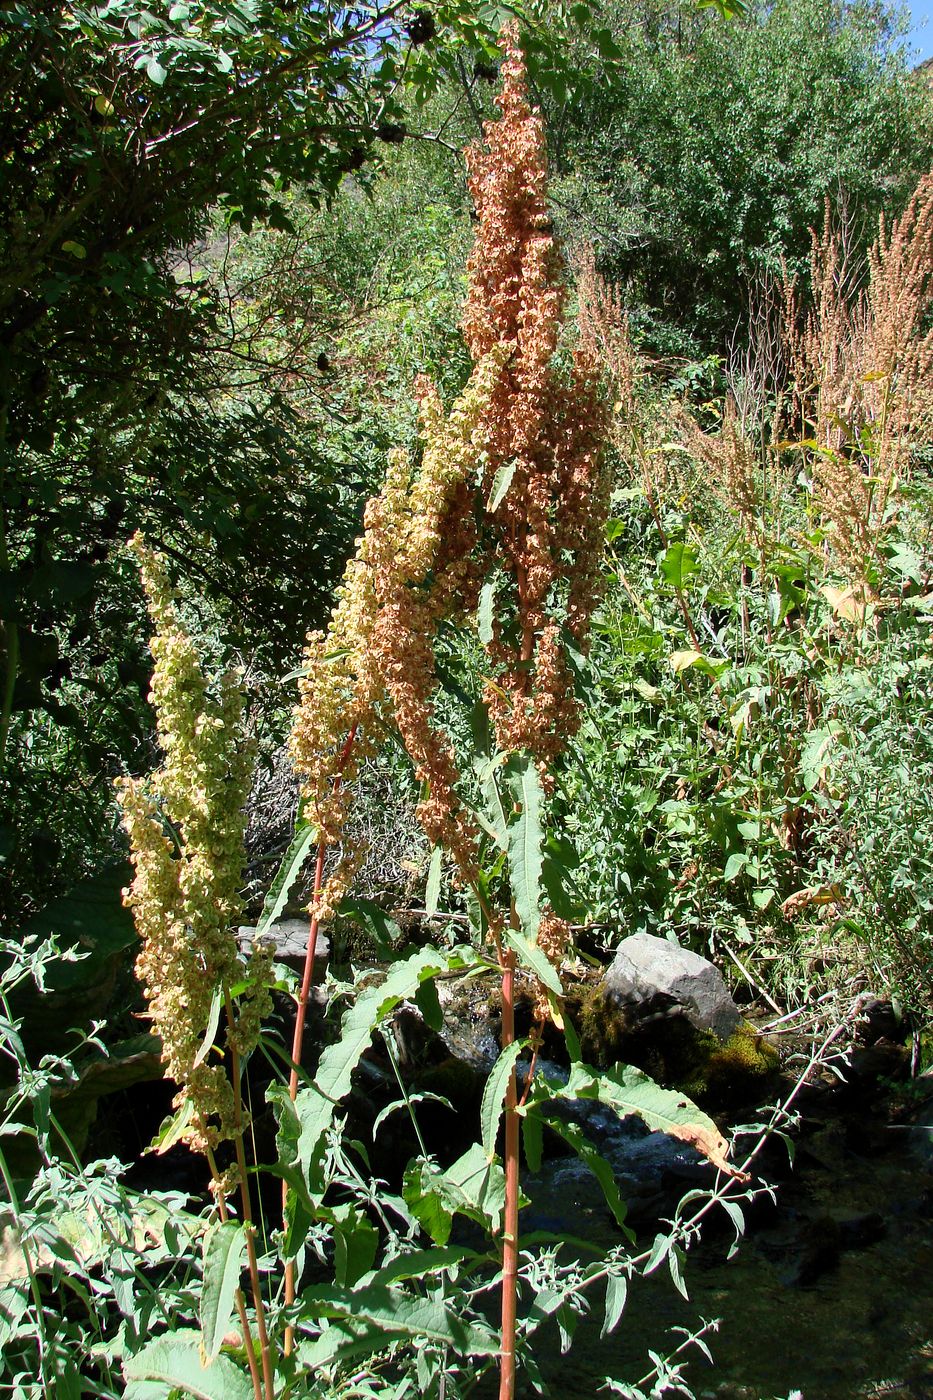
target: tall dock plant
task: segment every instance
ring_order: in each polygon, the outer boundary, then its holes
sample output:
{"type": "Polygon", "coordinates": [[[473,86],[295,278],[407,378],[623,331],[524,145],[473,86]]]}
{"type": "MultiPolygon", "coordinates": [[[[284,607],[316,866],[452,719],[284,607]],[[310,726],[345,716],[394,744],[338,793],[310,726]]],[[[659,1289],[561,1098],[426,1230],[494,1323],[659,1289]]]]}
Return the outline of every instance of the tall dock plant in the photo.
{"type": "MultiPolygon", "coordinates": [[[[566,290],[547,205],[545,145],[541,119],[529,106],[524,64],[515,29],[507,29],[498,120],[485,123],[485,142],[467,151],[469,185],[478,217],[463,330],[475,366],[467,387],[447,414],[432,383],[418,383],[423,453],[417,466],[403,450],[393,454],[383,492],[367,504],[362,538],[348,567],[328,632],[310,636],[290,748],[320,840],[304,1001],[318,926],[340,903],[359,853],[347,844],[324,881],[326,847],[342,843],[351,779],[359,763],[393,727],[401,737],[423,789],[417,815],[434,851],[435,882],[443,853],[467,896],[475,932],[501,975],[502,1052],[484,1097],[483,1147],[491,1164],[504,1103],[500,1394],[506,1400],[515,1390],[520,1127],[526,1125],[526,1149],[534,1153],[532,1070],[520,1101],[515,1063],[526,1048],[534,1058],[547,1018],[562,1026],[560,968],[569,932],[559,867],[544,848],[547,807],[561,750],[580,720],[573,680],[598,595],[608,489],[600,458],[607,425],[595,362],[584,339],[560,367],[566,290]],[[472,626],[483,650],[475,671],[469,773],[440,717],[437,646],[441,625],[472,626]],[[521,965],[536,987],[531,1035],[519,1043],[515,1028],[516,973],[521,965]]],[[[699,1128],[692,1104],[673,1129],[721,1159],[722,1144],[709,1123],[699,1128]]],[[[296,1296],[293,1265],[286,1299],[296,1296]]],[[[643,1111],[636,1094],[627,1111],[643,1111]]]]}
{"type": "Polygon", "coordinates": [[[244,864],[244,810],[252,775],[251,753],[243,738],[243,695],[236,675],[227,672],[212,695],[193,642],[180,623],[170,582],[160,559],[137,535],[134,541],[154,628],[152,692],[164,764],[145,781],[125,779],[118,786],[136,874],[124,898],[133,911],[142,946],[136,965],[154,1030],[161,1040],[167,1076],[179,1086],[173,1140],[185,1142],[208,1160],[219,1225],[205,1240],[206,1266],[211,1252],[231,1258],[246,1254],[262,1368],[260,1377],[244,1298],[238,1287],[235,1299],[256,1399],[273,1396],[272,1365],[253,1234],[252,1211],[244,1139],[246,1120],[241,1093],[241,1066],[258,1042],[261,1023],[270,1010],[268,957],[258,949],[244,968],[233,931],[240,914],[244,864]],[[221,1016],[226,1021],[226,1062],[212,1057],[221,1016]],[[242,1222],[237,1226],[228,1218],[227,1197],[239,1195],[242,1222]],[[217,1149],[231,1142],[235,1160],[221,1171],[217,1149]]]}
{"type": "MultiPolygon", "coordinates": [[[[499,116],[467,159],[479,224],[463,327],[475,368],[449,413],[428,381],[418,383],[423,448],[417,460],[395,451],[382,492],[369,501],[356,554],[349,562],[327,634],[311,635],[290,748],[304,788],[304,817],[319,839],[306,962],[296,1008],[290,1081],[266,1091],[278,1122],[276,1177],[283,1183],[283,1229],[259,1262],[253,1238],[239,1077],[267,1004],[267,964],[261,955],[244,966],[235,944],[249,761],[241,736],[242,700],[230,676],[213,692],[182,629],[162,565],[136,541],[155,627],[153,694],[165,764],[146,783],[126,782],[121,795],[137,873],[129,895],[143,944],[138,967],[169,1074],[179,1085],[174,1133],[208,1156],[218,1217],[206,1238],[199,1330],[175,1326],[171,1337],[154,1337],[124,1364],[133,1400],[148,1396],[150,1383],[258,1400],[302,1394],[311,1376],[316,1395],[339,1392],[345,1365],[414,1366],[422,1391],[442,1375],[452,1388],[457,1357],[499,1366],[503,1400],[515,1395],[519,1250],[519,1151],[540,1162],[543,1124],[548,1121],[594,1171],[620,1228],[626,1214],[611,1168],[554,1101],[594,1098],[691,1143],[729,1174],[717,1127],[691,1103],[629,1067],[600,1072],[582,1064],[569,1021],[565,1027],[573,1069],[566,1083],[534,1072],[545,1020],[562,1025],[560,968],[569,932],[565,872],[546,834],[561,747],[579,721],[574,679],[598,592],[607,489],[599,459],[606,421],[587,344],[567,355],[560,343],[565,292],[547,210],[543,127],[527,101],[524,66],[514,30],[506,32],[499,116]],[[309,1080],[300,1058],[318,928],[343,899],[360,854],[344,836],[358,765],[393,731],[401,737],[422,787],[418,816],[433,848],[431,881],[436,892],[444,858],[471,911],[472,944],[401,955],[381,979],[366,978],[309,1080]],[[401,1199],[381,1195],[350,1166],[339,1133],[339,1108],[372,1037],[402,1000],[416,996],[433,1025],[440,1015],[435,977],[483,973],[501,978],[502,1048],[483,1093],[479,1140],[443,1171],[420,1137],[421,1155],[406,1170],[401,1199]],[[476,661],[464,688],[443,695],[438,650],[455,627],[476,661]],[[489,1257],[446,1248],[457,1212],[488,1229],[496,1242],[489,1257]],[[332,1242],[335,1281],[298,1289],[304,1258],[332,1242]],[[527,1039],[515,1038],[516,976],[521,970],[533,987],[533,1025],[527,1039]],[[484,1316],[490,1262],[501,1281],[501,1329],[497,1336],[484,1316]],[[236,1306],[248,1379],[227,1331],[236,1306]],[[442,723],[457,698],[467,702],[469,724],[442,723]],[[245,1256],[253,1309],[236,1288],[245,1256]],[[221,1172],[214,1153],[229,1139],[234,1162],[221,1172]],[[229,1219],[227,1196],[239,1191],[241,1221],[229,1219]],[[418,1225],[434,1246],[422,1251],[411,1240],[418,1225]],[[393,1210],[405,1219],[404,1239],[390,1222],[393,1210]],[[517,1062],[529,1054],[519,1099],[517,1062]]],[[[669,1257],[676,1280],[691,1226],[679,1227],[648,1255],[614,1257],[581,1280],[575,1266],[551,1299],[569,1329],[581,1288],[605,1281],[608,1330],[618,1323],[629,1275],[669,1257]]]]}

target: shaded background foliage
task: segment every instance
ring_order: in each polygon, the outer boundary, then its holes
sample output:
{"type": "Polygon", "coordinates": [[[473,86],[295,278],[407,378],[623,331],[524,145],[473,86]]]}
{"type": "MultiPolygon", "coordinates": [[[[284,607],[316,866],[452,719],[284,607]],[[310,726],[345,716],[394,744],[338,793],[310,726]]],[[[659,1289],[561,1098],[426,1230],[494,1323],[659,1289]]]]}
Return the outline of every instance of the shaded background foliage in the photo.
{"type": "MultiPolygon", "coordinates": [[[[145,636],[139,592],[121,543],[139,526],[173,559],[215,652],[248,663],[261,727],[280,730],[283,709],[275,678],[293,666],[305,628],[321,621],[389,444],[412,439],[411,379],[426,370],[449,396],[462,386],[468,362],[457,327],[471,226],[459,151],[491,110],[498,11],[464,4],[352,12],[244,3],[67,6],[7,4],[0,13],[0,72],[5,150],[0,279],[3,665],[2,890],[8,918],[34,909],[114,853],[111,778],[152,761],[145,636]]],[[[760,8],[729,23],[690,4],[542,7],[528,30],[532,85],[547,115],[557,226],[569,242],[593,241],[600,268],[623,288],[634,331],[652,367],[675,388],[709,391],[751,284],[760,270],[801,269],[826,196],[844,197],[856,241],[869,241],[878,209],[896,210],[931,154],[928,95],[893,42],[898,25],[883,7],[806,0],[760,8]]],[[[604,663],[611,669],[632,644],[625,622],[604,663]]]]}

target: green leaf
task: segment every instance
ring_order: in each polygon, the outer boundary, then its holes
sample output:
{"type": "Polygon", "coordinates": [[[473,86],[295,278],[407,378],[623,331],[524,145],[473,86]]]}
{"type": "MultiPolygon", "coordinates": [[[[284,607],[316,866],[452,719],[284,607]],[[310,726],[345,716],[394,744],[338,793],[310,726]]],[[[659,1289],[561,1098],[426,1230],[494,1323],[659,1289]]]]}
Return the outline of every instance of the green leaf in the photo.
{"type": "Polygon", "coordinates": [[[682,1273],[685,1257],[684,1250],[677,1243],[672,1243],[668,1255],[668,1261],[673,1283],[683,1298],[689,1302],[689,1297],[682,1273]]]}
{"type": "Polygon", "coordinates": [[[660,570],[666,582],[679,591],[699,570],[696,553],[694,549],[682,541],[675,541],[667,549],[660,562],[660,570]]]}
{"type": "Polygon", "coordinates": [[[479,640],[485,647],[492,643],[494,633],[493,624],[495,595],[499,579],[498,573],[494,573],[484,582],[480,595],[477,613],[477,627],[479,640]]]}
{"type": "Polygon", "coordinates": [[[453,1211],[448,1209],[443,1202],[436,1184],[436,1173],[429,1163],[421,1162],[412,1165],[406,1170],[403,1181],[403,1197],[413,1216],[439,1247],[447,1244],[452,1226],[453,1211]]]}
{"type": "Polygon", "coordinates": [[[143,1400],[145,1393],[144,1386],[148,1387],[157,1382],[167,1387],[169,1391],[180,1391],[183,1396],[194,1396],[198,1400],[253,1400],[253,1389],[249,1376],[225,1355],[220,1355],[205,1368],[200,1361],[200,1333],[194,1329],[180,1329],[175,1332],[151,1341],[138,1353],[124,1362],[124,1371],[128,1384],[124,1392],[125,1400],[143,1400]]]}
{"type": "Polygon", "coordinates": [[[627,1295],[627,1278],[623,1275],[611,1275],[607,1278],[604,1320],[600,1334],[600,1341],[613,1331],[620,1319],[625,1306],[627,1295]]]}
{"type": "Polygon", "coordinates": [[[219,1224],[208,1232],[204,1241],[204,1257],[203,1282],[200,1309],[201,1333],[201,1360],[206,1365],[213,1361],[219,1352],[230,1323],[246,1246],[245,1234],[242,1224],[228,1221],[219,1224]]]}
{"type": "Polygon", "coordinates": [[[429,1028],[437,1032],[442,1030],[444,1022],[443,1012],[439,999],[436,984],[432,978],[425,981],[420,985],[415,993],[415,1002],[429,1028]]]}
{"type": "Polygon", "coordinates": [[[294,835],[265,898],[261,915],[257,925],[257,940],[261,938],[276,921],[286,905],[289,893],[303,866],[310,848],[315,840],[318,829],[312,824],[299,817],[294,835]]]}
{"type": "Polygon", "coordinates": [[[372,938],[380,952],[390,955],[393,945],[397,947],[405,941],[401,928],[398,924],[380,905],[369,899],[345,897],[341,902],[340,913],[351,918],[372,938]]]}
{"type": "Polygon", "coordinates": [[[525,938],[532,941],[536,938],[540,917],[543,830],[542,823],[543,794],[535,760],[529,754],[511,755],[504,769],[518,812],[510,819],[507,829],[507,851],[511,886],[517,912],[525,938]]]}
{"type": "Polygon", "coordinates": [[[493,759],[485,761],[477,765],[477,774],[485,803],[486,815],[486,828],[502,851],[506,851],[508,843],[508,821],[496,777],[496,770],[505,761],[502,755],[496,755],[493,759]]]}
{"type": "Polygon", "coordinates": [[[297,1147],[297,1156],[302,1166],[307,1170],[318,1143],[332,1121],[337,1104],[349,1090],[353,1071],[370,1043],[373,1032],[379,1024],[400,1002],[413,996],[422,982],[448,969],[453,955],[444,955],[428,946],[396,964],[382,983],[366,987],[342,1018],[340,1039],[325,1050],[320,1061],[314,1084],[298,1092],[294,1107],[301,1126],[297,1147]]]}
{"type": "Polygon", "coordinates": [[[360,1344],[372,1351],[382,1348],[388,1339],[401,1337],[425,1340],[451,1348],[462,1356],[495,1355],[499,1347],[498,1336],[486,1326],[466,1323],[441,1300],[415,1297],[400,1290],[373,1284],[358,1290],[325,1286],[305,1290],[300,1297],[304,1316],[333,1319],[339,1324],[350,1323],[351,1330],[330,1327],[314,1342],[301,1348],[300,1357],[303,1367],[315,1366],[338,1357],[348,1336],[358,1350],[360,1344]]]}
{"type": "Polygon", "coordinates": [[[542,1108],[542,1113],[549,1127],[568,1143],[597,1179],[617,1223],[631,1239],[635,1238],[626,1225],[627,1208],[621,1197],[611,1165],[598,1151],[577,1123],[564,1120],[542,1108]]]}
{"type": "Polygon", "coordinates": [[[723,876],[724,881],[728,883],[736,879],[746,866],[748,858],[747,853],[743,851],[733,852],[728,858],[724,869],[723,876]]]}
{"type": "Polygon", "coordinates": [[[163,85],[167,76],[167,71],[155,57],[152,57],[146,65],[146,71],[147,75],[152,82],[159,86],[163,85]]]}
{"type": "Polygon", "coordinates": [[[351,1204],[343,1204],[333,1208],[335,1253],[334,1265],[336,1282],[340,1287],[352,1287],[366,1274],[370,1271],[375,1260],[379,1239],[378,1232],[365,1215],[351,1204]]]}
{"type": "Polygon", "coordinates": [[[504,939],[517,954],[520,962],[533,972],[545,986],[557,996],[563,995],[563,988],[557,971],[541,949],[536,944],[529,941],[522,932],[507,926],[504,930],[504,939]]]}
{"type": "Polygon", "coordinates": [[[495,512],[505,497],[511,484],[517,464],[514,460],[500,467],[495,474],[487,506],[488,513],[495,512]]]}
{"type": "Polygon", "coordinates": [[[210,1009],[207,1024],[202,1039],[201,1044],[194,1058],[193,1064],[195,1068],[205,1061],[214,1044],[219,1023],[220,1012],[222,997],[222,991],[220,987],[215,990],[210,1009]]]}
{"type": "Polygon", "coordinates": [[[500,1214],[505,1202],[505,1181],[503,1169],[497,1163],[491,1163],[480,1145],[475,1143],[437,1179],[448,1203],[489,1227],[497,1229],[500,1214]]]}
{"type": "Polygon", "coordinates": [[[187,1098],[176,1113],[164,1119],[152,1141],[144,1151],[162,1155],[180,1142],[194,1118],[194,1103],[187,1098]]]}
{"type": "Polygon", "coordinates": [[[485,1152],[490,1159],[495,1155],[499,1124],[508,1087],[517,1060],[525,1046],[526,1041],[515,1041],[501,1051],[486,1082],[483,1093],[481,1108],[482,1141],[485,1152]]]}
{"type": "Polygon", "coordinates": [[[532,1173],[536,1173],[540,1170],[543,1152],[543,1124],[540,1116],[536,1109],[527,1110],[527,1108],[522,1111],[521,1121],[522,1125],[522,1136],[525,1154],[529,1169],[532,1173]]]}
{"type": "Polygon", "coordinates": [[[385,1285],[409,1279],[421,1280],[431,1273],[444,1272],[454,1273],[459,1264],[477,1259],[475,1251],[461,1247],[452,1247],[407,1251],[376,1271],[368,1282],[385,1285]]]}
{"type": "Polygon", "coordinates": [[[80,243],[73,240],[66,240],[61,245],[62,251],[70,254],[79,261],[86,259],[87,253],[86,247],[80,243]]]}
{"type": "Polygon", "coordinates": [[[440,896],[443,852],[441,846],[435,846],[432,852],[426,887],[425,904],[427,917],[431,918],[436,914],[440,896]]]}
{"type": "Polygon", "coordinates": [[[650,1129],[664,1132],[689,1144],[721,1170],[737,1176],[736,1170],[726,1161],[728,1145],[721,1135],[714,1121],[682,1093],[661,1087],[647,1075],[633,1066],[617,1066],[612,1070],[599,1071],[584,1063],[574,1063],[565,1085],[549,1080],[543,1075],[536,1076],[529,1098],[530,1103],[543,1103],[550,1099],[595,1099],[610,1106],[621,1116],[633,1114],[641,1118],[650,1129]]]}

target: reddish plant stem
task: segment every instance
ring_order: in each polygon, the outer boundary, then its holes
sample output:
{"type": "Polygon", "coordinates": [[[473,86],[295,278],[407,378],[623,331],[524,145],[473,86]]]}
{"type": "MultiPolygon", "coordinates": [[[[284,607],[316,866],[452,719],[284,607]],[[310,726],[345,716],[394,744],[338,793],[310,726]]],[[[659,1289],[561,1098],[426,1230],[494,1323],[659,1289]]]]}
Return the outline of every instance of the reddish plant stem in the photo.
{"type": "Polygon", "coordinates": [[[228,989],[224,987],[225,1005],[230,1043],[231,1063],[234,1091],[234,1145],[238,1169],[240,1196],[249,1274],[254,1303],[266,1400],[274,1400],[275,1391],[271,1352],[268,1335],[256,1252],[249,1180],[244,1141],[244,1127],[241,1088],[242,1079],[239,1053],[233,1036],[234,1026],[233,1005],[228,989]]]}
{"type": "MultiPolygon", "coordinates": [[[[519,1232],[519,1179],[520,1131],[516,1070],[513,1066],[508,1083],[505,1101],[505,1138],[504,1151],[505,1193],[503,1237],[499,1400],[515,1400],[519,1232]]],[[[514,992],[515,952],[508,950],[499,958],[502,969],[502,1050],[515,1041],[514,992]]],[[[530,662],[534,653],[534,631],[529,622],[523,619],[521,655],[522,662],[530,662]]],[[[519,564],[516,571],[520,614],[525,618],[527,576],[524,566],[519,564]]],[[[514,899],[510,914],[512,928],[520,927],[514,899]]]]}
{"type": "MultiPolygon", "coordinates": [[[[303,976],[296,1009],[291,1058],[292,1064],[289,1082],[289,1095],[293,1102],[297,1096],[304,1033],[316,954],[319,923],[317,908],[318,897],[322,888],[327,842],[322,838],[318,844],[312,902],[313,911],[310,922],[303,976]]],[[[343,774],[350,757],[359,726],[354,725],[350,731],[339,756],[332,790],[335,795],[341,787],[343,774]]],[[[285,1277],[285,1305],[291,1305],[295,1300],[296,1277],[295,1260],[286,1262],[285,1277]]],[[[284,1352],[286,1356],[292,1352],[294,1340],[294,1329],[287,1325],[284,1338],[284,1352]]],[[[282,1194],[283,1222],[284,1227],[288,1187],[283,1181],[282,1194]]]]}
{"type": "MultiPolygon", "coordinates": [[[[502,1272],[501,1339],[499,1400],[513,1400],[515,1392],[518,1252],[519,1154],[519,1118],[517,1112],[517,1077],[513,1066],[508,1084],[505,1102],[505,1196],[502,1272]]],[[[502,1049],[506,1048],[515,1041],[514,1003],[514,981],[515,953],[508,949],[503,956],[502,989],[502,1049]]]]}

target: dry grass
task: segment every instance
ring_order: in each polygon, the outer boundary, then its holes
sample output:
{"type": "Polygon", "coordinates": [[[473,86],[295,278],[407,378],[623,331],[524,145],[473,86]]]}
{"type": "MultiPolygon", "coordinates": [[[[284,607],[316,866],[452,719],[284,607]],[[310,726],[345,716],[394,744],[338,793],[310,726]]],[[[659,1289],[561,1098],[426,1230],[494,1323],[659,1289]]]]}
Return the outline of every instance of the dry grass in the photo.
{"type": "Polygon", "coordinates": [[[821,516],[830,549],[847,580],[867,601],[879,598],[879,549],[897,514],[899,487],[909,478],[915,449],[933,440],[933,331],[925,329],[933,300],[933,172],[923,177],[903,214],[888,226],[883,219],[863,278],[852,264],[847,220],[833,215],[828,205],[821,236],[814,234],[811,258],[812,307],[804,313],[794,285],[786,287],[786,336],[796,406],[805,431],[814,502],[821,516]]]}

